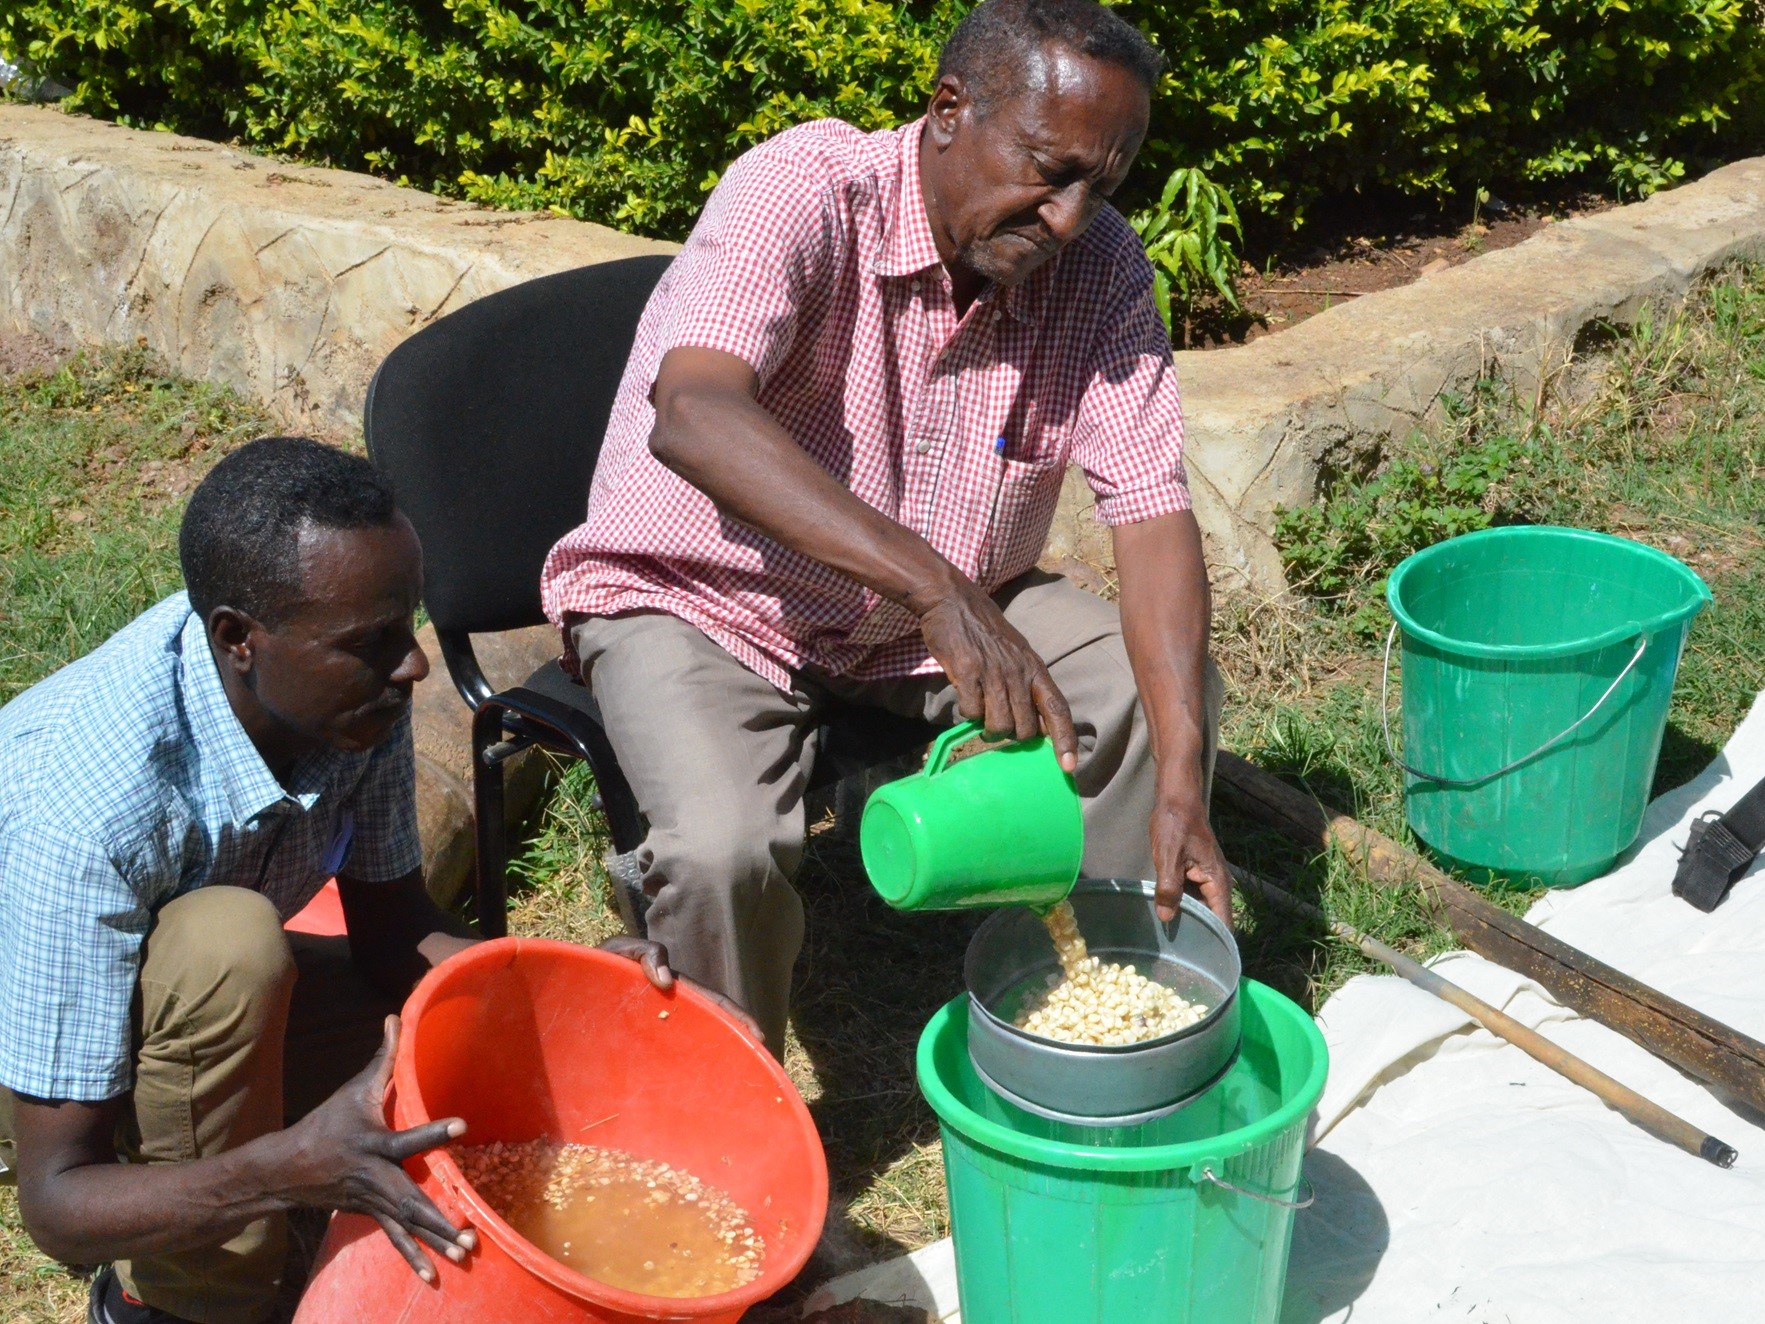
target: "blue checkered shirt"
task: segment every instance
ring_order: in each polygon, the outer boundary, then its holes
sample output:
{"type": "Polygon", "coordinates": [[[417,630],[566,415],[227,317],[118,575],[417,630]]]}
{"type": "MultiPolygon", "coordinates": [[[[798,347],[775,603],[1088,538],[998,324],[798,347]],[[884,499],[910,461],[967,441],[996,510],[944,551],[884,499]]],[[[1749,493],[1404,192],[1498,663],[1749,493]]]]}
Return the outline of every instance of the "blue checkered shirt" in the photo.
{"type": "Polygon", "coordinates": [[[298,760],[284,785],[275,779],[231,710],[201,622],[181,592],[154,606],[91,654],[40,682],[0,710],[0,1082],[17,1092],[50,1099],[97,1101],[125,1093],[133,1081],[131,1008],[143,942],[159,906],[208,883],[244,886],[267,895],[285,919],[297,913],[338,869],[367,882],[397,879],[420,866],[409,714],[386,741],[368,753],[322,750],[298,760]]]}

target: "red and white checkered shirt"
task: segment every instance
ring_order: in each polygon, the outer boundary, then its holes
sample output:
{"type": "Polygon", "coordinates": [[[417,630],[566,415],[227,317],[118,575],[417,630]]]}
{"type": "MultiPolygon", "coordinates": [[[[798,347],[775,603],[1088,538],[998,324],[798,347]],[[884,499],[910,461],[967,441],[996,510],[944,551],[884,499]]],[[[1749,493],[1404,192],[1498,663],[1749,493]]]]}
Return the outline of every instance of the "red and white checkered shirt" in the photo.
{"type": "Polygon", "coordinates": [[[743,358],[758,374],[758,401],[813,457],[867,503],[922,535],[941,555],[990,591],[1031,568],[1045,544],[1068,462],[1086,472],[1102,523],[1120,525],[1188,508],[1180,404],[1168,338],[1151,297],[1151,270],[1133,230],[1107,206],[1083,235],[1016,288],[988,287],[959,320],[922,203],[917,159],[922,122],[869,135],[835,119],[792,128],[739,157],[712,193],[700,221],[649,301],[619,390],[582,524],[552,548],[542,578],[548,616],[663,611],[692,623],[744,664],[782,688],[802,665],[863,680],[936,672],[912,615],[851,579],[720,515],[708,497],[654,459],[648,445],[655,418],[648,396],[664,353],[677,346],[707,347],[743,358]]]}

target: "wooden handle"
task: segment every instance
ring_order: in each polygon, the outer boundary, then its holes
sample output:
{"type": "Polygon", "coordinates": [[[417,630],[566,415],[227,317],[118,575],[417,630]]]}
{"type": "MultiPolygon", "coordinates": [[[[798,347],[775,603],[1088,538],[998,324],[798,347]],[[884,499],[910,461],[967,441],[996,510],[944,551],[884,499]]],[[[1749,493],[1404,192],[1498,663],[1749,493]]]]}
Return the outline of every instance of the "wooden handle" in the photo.
{"type": "Polygon", "coordinates": [[[1658,1138],[1722,1168],[1731,1168],[1739,1155],[1730,1146],[1671,1113],[1538,1033],[1400,952],[1343,922],[1331,921],[1316,908],[1253,873],[1235,868],[1233,872],[1242,886],[1295,913],[1329,926],[1332,932],[1395,971],[1400,977],[1468,1013],[1479,1025],[1590,1092],[1634,1124],[1658,1138]]]}
{"type": "Polygon", "coordinates": [[[1311,796],[1223,749],[1218,756],[1216,780],[1237,808],[1314,851],[1334,846],[1368,877],[1384,886],[1419,886],[1438,919],[1470,949],[1539,983],[1564,1005],[1615,1030],[1693,1076],[1728,1091],[1755,1109],[1765,1111],[1765,1045],[1679,1002],[1507,913],[1403,846],[1353,818],[1330,810],[1311,796]]]}

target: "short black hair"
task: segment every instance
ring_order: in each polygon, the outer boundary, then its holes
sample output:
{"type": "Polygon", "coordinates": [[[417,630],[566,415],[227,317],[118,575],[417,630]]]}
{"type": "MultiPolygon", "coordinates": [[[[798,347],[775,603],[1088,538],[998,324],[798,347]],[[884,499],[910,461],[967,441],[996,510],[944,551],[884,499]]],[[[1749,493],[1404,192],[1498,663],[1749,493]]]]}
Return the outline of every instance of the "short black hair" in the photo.
{"type": "Polygon", "coordinates": [[[229,606],[273,626],[301,599],[298,539],[303,525],[337,530],[386,526],[398,516],[391,484],[367,460],[305,437],[273,436],[256,439],[222,459],[194,490],[184,514],[179,533],[179,556],[192,610],[205,621],[216,607],[229,606]]]}
{"type": "Polygon", "coordinates": [[[954,74],[962,80],[977,108],[983,113],[996,103],[1021,93],[1035,56],[1047,45],[1059,45],[1075,53],[1124,67],[1151,93],[1165,67],[1164,57],[1138,29],[1094,0],[983,0],[960,22],[941,50],[936,77],[954,74]]]}

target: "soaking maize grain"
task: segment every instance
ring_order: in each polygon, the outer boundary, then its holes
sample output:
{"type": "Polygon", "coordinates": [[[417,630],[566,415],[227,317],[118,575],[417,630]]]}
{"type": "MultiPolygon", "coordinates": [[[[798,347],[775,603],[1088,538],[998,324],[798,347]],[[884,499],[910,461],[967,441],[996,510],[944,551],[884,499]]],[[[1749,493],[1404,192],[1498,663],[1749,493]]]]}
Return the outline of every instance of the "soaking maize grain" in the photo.
{"type": "Polygon", "coordinates": [[[468,1182],[519,1234],[556,1259],[601,1282],[656,1296],[693,1297],[731,1290],[756,1279],[766,1247],[745,1212],[723,1192],[668,1164],[638,1158],[622,1150],[541,1140],[454,1147],[452,1152],[468,1182]]]}
{"type": "Polygon", "coordinates": [[[1090,955],[1070,902],[1061,902],[1043,917],[1061,966],[1061,976],[1050,975],[1047,989],[1029,1000],[1013,1019],[1018,1029],[1049,1039],[1085,1045],[1128,1045],[1162,1037],[1200,1022],[1208,1013],[1206,1005],[1184,999],[1173,990],[1138,973],[1134,966],[1108,963],[1090,955]]]}

